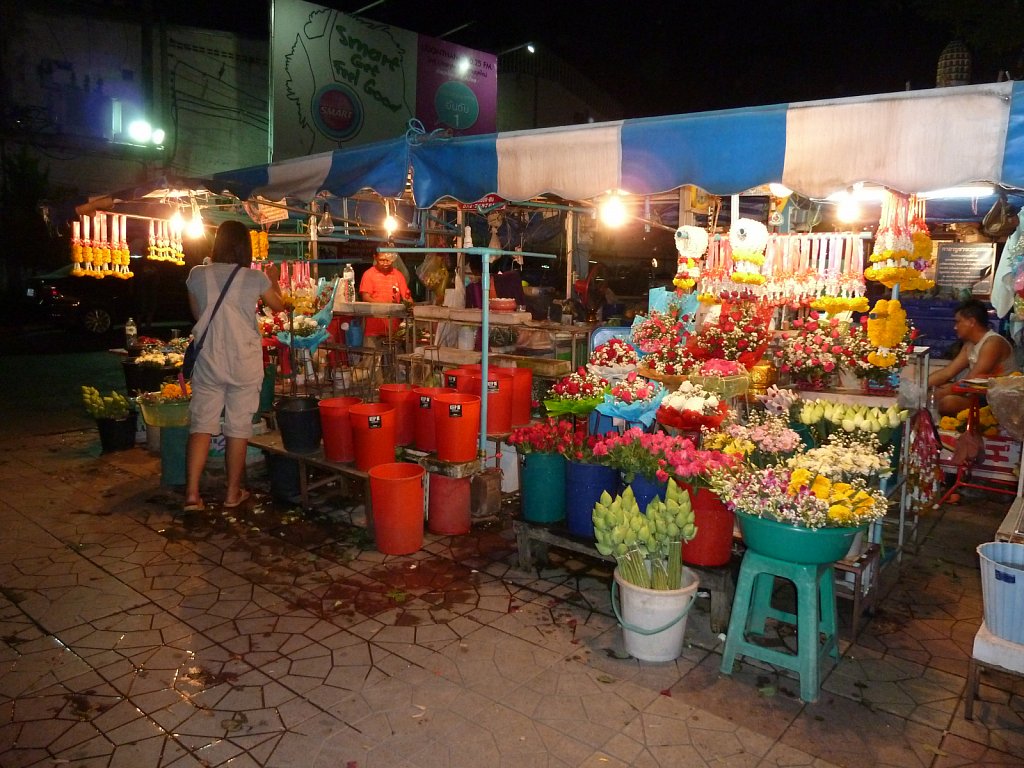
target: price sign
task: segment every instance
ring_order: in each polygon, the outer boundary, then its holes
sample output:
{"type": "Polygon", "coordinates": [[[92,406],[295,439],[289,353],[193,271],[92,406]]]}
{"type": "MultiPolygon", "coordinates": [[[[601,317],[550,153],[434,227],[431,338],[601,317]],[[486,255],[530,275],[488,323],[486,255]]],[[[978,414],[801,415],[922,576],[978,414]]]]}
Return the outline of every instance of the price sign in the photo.
{"type": "Polygon", "coordinates": [[[957,291],[970,290],[974,296],[988,296],[991,292],[996,252],[994,243],[939,243],[937,250],[935,281],[939,288],[957,291]]]}

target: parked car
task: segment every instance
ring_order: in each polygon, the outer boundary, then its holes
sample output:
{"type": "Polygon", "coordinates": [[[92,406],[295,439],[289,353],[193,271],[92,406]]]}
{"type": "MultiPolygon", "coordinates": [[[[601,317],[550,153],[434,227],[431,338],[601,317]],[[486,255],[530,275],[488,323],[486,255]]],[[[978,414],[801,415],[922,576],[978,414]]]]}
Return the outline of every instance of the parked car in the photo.
{"type": "Polygon", "coordinates": [[[141,328],[160,321],[181,321],[188,326],[192,323],[185,283],[188,268],[165,262],[134,260],[131,267],[136,276],[129,279],[107,277],[100,279],[73,275],[70,264],[54,272],[29,279],[26,289],[26,298],[29,310],[39,318],[67,328],[83,330],[95,334],[104,334],[117,324],[122,324],[131,316],[141,328]]]}

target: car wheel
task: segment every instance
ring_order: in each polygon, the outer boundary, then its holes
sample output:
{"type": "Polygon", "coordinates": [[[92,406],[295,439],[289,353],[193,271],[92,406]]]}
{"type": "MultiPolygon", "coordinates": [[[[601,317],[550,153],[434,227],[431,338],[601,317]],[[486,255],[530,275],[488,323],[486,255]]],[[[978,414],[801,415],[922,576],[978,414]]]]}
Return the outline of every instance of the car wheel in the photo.
{"type": "Polygon", "coordinates": [[[103,334],[110,330],[112,323],[112,318],[109,312],[105,309],[101,307],[91,307],[86,309],[82,316],[82,323],[84,327],[88,332],[96,334],[103,334]]]}

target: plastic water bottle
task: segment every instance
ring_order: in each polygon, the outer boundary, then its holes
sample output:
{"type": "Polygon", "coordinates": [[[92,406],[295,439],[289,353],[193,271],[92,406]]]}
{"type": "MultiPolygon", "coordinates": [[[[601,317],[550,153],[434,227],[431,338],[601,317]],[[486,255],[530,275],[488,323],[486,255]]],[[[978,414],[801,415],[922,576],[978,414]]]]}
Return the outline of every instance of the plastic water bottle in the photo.
{"type": "Polygon", "coordinates": [[[342,278],[342,300],[345,302],[354,302],[356,299],[355,276],[354,269],[351,264],[346,264],[343,269],[342,278]]]}
{"type": "Polygon", "coordinates": [[[137,346],[138,336],[137,327],[133,318],[129,317],[126,322],[125,327],[125,341],[127,349],[132,349],[137,346]]]}

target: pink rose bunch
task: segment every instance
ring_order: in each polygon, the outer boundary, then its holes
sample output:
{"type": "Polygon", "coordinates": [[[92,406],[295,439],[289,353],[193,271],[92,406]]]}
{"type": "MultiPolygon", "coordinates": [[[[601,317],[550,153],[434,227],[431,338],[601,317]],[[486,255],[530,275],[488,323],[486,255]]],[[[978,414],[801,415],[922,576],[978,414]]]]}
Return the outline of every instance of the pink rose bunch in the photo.
{"type": "Polygon", "coordinates": [[[610,392],[614,400],[627,404],[646,402],[653,400],[660,390],[661,386],[638,375],[636,371],[631,371],[625,378],[612,386],[610,392]]]}
{"type": "Polygon", "coordinates": [[[840,367],[844,356],[843,327],[837,318],[822,321],[818,311],[811,311],[806,320],[798,319],[793,321],[793,326],[796,330],[785,337],[782,348],[776,351],[777,361],[781,370],[800,378],[820,378],[832,373],[840,367]]]}

